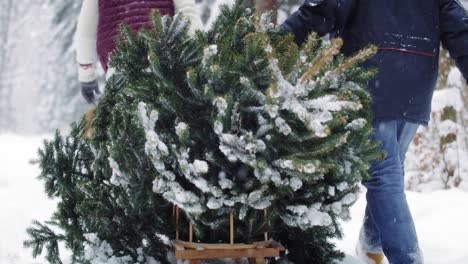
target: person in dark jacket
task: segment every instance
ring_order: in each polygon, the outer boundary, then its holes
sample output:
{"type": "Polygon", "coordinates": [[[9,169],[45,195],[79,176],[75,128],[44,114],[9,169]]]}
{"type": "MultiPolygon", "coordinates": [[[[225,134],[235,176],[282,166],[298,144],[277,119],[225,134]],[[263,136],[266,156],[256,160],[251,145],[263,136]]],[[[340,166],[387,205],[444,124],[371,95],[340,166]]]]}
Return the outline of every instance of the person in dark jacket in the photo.
{"type": "Polygon", "coordinates": [[[384,253],[391,264],[423,263],[422,254],[420,250],[414,225],[404,192],[404,163],[406,151],[419,125],[427,125],[430,117],[432,97],[437,80],[440,43],[447,49],[465,78],[468,79],[468,16],[466,11],[457,0],[306,0],[299,10],[287,19],[282,27],[293,34],[298,45],[303,43],[311,32],[316,32],[321,36],[328,34],[333,37],[340,37],[345,41],[341,51],[346,55],[350,55],[371,44],[376,45],[380,51],[363,66],[378,67],[378,75],[368,83],[373,99],[372,109],[374,116],[374,132],[372,138],[382,142],[381,148],[389,154],[384,160],[371,165],[372,179],[363,183],[367,188],[367,205],[358,248],[362,256],[376,263],[381,263],[384,253]]]}

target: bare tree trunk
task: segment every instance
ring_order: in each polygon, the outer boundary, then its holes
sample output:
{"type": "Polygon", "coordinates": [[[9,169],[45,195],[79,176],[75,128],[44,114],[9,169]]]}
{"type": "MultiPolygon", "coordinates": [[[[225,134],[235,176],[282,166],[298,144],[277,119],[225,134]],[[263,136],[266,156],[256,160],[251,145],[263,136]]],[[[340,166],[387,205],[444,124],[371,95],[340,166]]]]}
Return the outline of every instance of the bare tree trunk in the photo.
{"type": "Polygon", "coordinates": [[[7,64],[9,63],[8,53],[9,45],[9,40],[11,28],[10,29],[13,9],[13,0],[2,0],[0,7],[0,131],[5,129],[7,126],[11,126],[11,88],[7,80],[8,73],[7,75],[8,68],[7,64]]]}
{"type": "Polygon", "coordinates": [[[254,0],[257,13],[258,14],[260,15],[266,12],[271,11],[272,13],[272,20],[275,24],[277,20],[277,13],[278,5],[277,0],[254,0]]]}
{"type": "MultiPolygon", "coordinates": [[[[4,80],[1,78],[3,74],[5,67],[7,63],[6,61],[8,40],[10,28],[10,22],[12,7],[12,0],[5,0],[1,1],[3,2],[0,6],[0,62],[0,81],[4,80]]],[[[1,81],[0,84],[1,86],[1,81]]]]}

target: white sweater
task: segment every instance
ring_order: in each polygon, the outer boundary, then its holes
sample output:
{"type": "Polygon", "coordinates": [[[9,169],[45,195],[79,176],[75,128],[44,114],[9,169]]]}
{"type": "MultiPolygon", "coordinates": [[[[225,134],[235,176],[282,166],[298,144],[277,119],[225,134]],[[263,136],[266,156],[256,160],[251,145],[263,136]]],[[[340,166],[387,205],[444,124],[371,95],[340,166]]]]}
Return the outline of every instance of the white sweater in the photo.
{"type": "MultiPolygon", "coordinates": [[[[96,74],[94,65],[97,60],[96,51],[96,45],[97,37],[99,12],[98,7],[98,0],[83,0],[82,8],[78,19],[76,40],[77,44],[76,46],[77,50],[78,74],[79,81],[84,82],[90,82],[96,80],[96,74]],[[79,66],[81,65],[88,65],[86,66],[79,66]]],[[[190,33],[193,34],[197,30],[201,30],[203,27],[199,13],[194,0],[174,0],[175,13],[182,13],[187,18],[191,20],[191,24],[190,33]]],[[[112,69],[108,69],[108,75],[113,72],[112,69]]]]}

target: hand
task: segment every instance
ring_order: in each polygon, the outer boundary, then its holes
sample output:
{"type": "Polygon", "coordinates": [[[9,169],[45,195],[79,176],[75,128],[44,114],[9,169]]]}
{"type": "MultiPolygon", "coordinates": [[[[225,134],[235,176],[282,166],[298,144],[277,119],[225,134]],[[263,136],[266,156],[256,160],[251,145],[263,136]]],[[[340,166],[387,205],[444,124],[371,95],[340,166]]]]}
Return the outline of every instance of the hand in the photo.
{"type": "Polygon", "coordinates": [[[88,82],[81,82],[81,93],[85,100],[90,104],[95,104],[96,98],[95,99],[95,94],[100,94],[98,83],[95,79],[94,81],[88,82]]]}

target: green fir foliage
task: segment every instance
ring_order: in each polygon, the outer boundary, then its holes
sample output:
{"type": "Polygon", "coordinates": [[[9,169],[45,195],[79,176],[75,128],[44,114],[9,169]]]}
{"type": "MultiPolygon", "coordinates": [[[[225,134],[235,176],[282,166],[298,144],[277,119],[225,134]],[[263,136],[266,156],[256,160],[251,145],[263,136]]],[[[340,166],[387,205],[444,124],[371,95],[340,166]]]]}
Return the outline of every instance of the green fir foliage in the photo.
{"type": "Polygon", "coordinates": [[[74,263],[90,263],[98,260],[102,263],[169,263],[166,256],[170,249],[164,238],[174,239],[173,204],[182,209],[181,238],[188,238],[188,222],[193,223],[195,240],[210,243],[229,242],[229,214],[235,214],[235,243],[248,243],[261,240],[265,231],[287,248],[289,253],[285,258],[296,263],[332,263],[343,256],[329,240],[341,236],[339,220],[349,218],[349,207],[355,202],[359,182],[368,176],[369,162],[383,156],[369,140],[371,131],[370,96],[364,84],[375,72],[357,67],[359,63],[373,55],[375,48],[365,49],[349,59],[340,55],[341,39],[324,45],[313,34],[301,48],[294,44],[293,37],[272,24],[268,15],[256,17],[253,10],[243,8],[240,2],[231,8],[225,7],[210,31],[188,35],[188,23],[180,16],[162,18],[158,12],[151,13],[151,27],[135,33],[124,25],[110,65],[118,71],[107,83],[105,93],[95,111],[91,138],[86,138],[85,120],[65,138],[58,134],[40,150],[38,162],[42,171],[40,178],[45,184],[47,194],[60,202],[51,222],[45,224],[35,223],[28,231],[32,239],[24,243],[37,255],[46,249],[50,263],[60,263],[57,244],[63,242],[72,250],[74,263]],[[267,222],[263,217],[265,208],[268,212],[267,222]]]}

